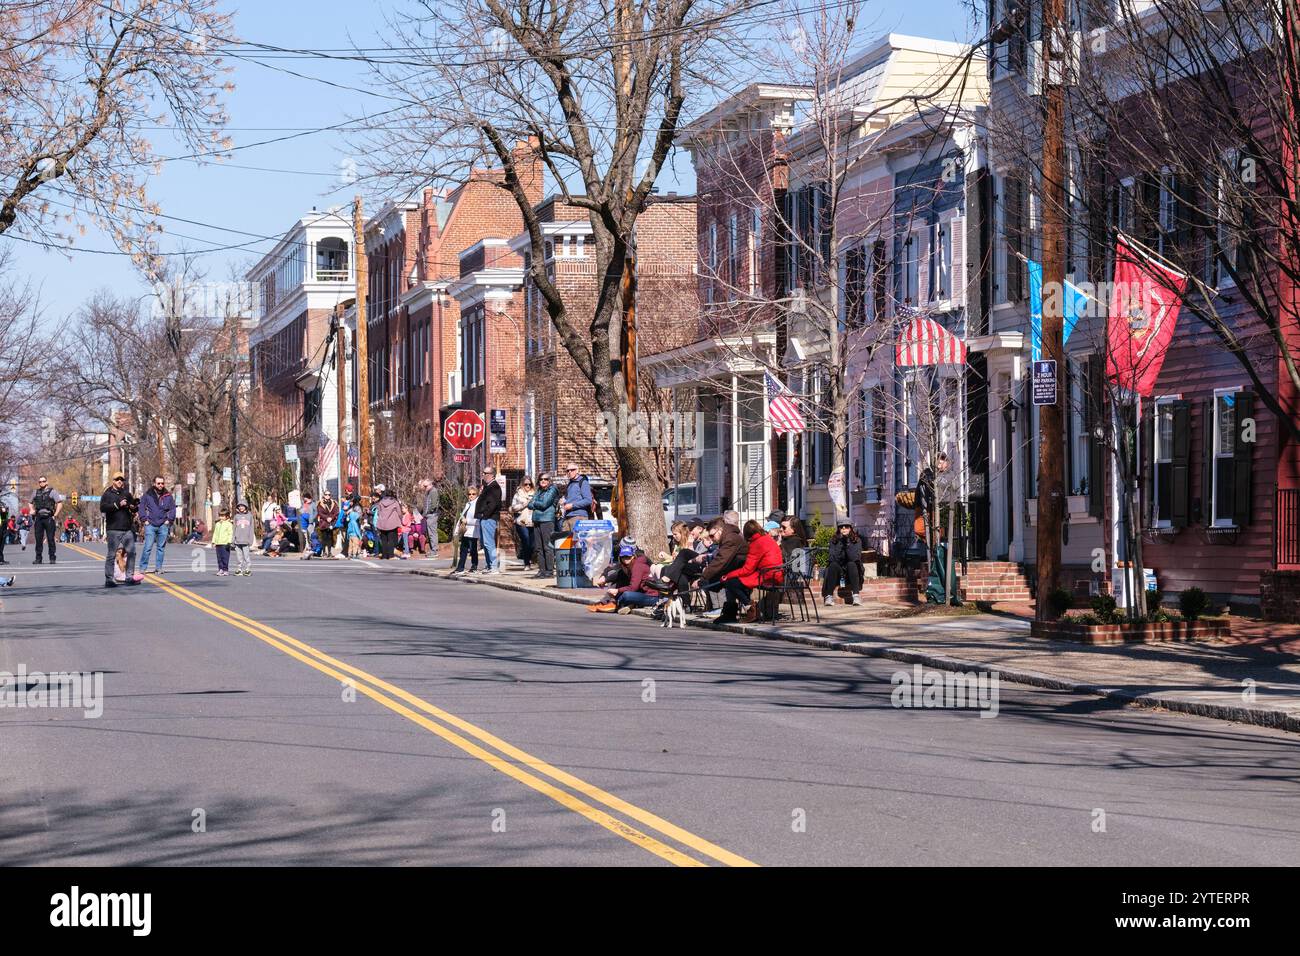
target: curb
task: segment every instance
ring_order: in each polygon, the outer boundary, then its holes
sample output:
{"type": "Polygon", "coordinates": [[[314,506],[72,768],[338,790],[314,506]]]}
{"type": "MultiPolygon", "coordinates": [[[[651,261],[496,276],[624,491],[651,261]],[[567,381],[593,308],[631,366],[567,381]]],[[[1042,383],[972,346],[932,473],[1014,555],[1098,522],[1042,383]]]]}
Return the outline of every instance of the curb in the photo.
{"type": "MultiPolygon", "coordinates": [[[[1121,702],[1149,709],[1157,709],[1296,733],[1300,733],[1300,715],[1278,709],[1229,705],[1191,701],[1117,687],[1109,687],[1053,676],[1030,670],[995,668],[985,663],[923,651],[789,633],[768,625],[729,624],[718,627],[688,617],[688,625],[777,640],[795,644],[926,666],[945,671],[996,670],[1001,680],[1044,689],[1067,691],[1121,702]]],[[[507,580],[487,580],[480,578],[461,578],[464,583],[477,584],[578,604],[589,604],[589,597],[578,594],[543,590],[507,580]]],[[[409,569],[408,573],[424,576],[446,578],[446,574],[422,569],[409,569]]],[[[634,608],[631,614],[649,618],[650,611],[634,608]]]]}

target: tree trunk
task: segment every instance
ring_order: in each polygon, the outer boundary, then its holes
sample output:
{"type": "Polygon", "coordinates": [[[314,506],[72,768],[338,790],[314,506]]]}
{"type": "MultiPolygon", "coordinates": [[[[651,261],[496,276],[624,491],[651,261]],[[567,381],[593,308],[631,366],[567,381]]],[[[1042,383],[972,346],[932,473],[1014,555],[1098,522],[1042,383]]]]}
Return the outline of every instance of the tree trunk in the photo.
{"type": "Polygon", "coordinates": [[[652,558],[666,548],[666,534],[662,501],[662,487],[656,473],[655,463],[652,450],[645,448],[620,445],[616,449],[616,456],[623,481],[628,530],[648,556],[652,558]]]}
{"type": "Polygon", "coordinates": [[[208,464],[209,450],[207,446],[196,441],[194,445],[196,483],[194,493],[194,500],[191,504],[192,516],[203,520],[205,527],[210,529],[212,525],[212,517],[207,507],[208,496],[208,476],[209,468],[208,464]]]}

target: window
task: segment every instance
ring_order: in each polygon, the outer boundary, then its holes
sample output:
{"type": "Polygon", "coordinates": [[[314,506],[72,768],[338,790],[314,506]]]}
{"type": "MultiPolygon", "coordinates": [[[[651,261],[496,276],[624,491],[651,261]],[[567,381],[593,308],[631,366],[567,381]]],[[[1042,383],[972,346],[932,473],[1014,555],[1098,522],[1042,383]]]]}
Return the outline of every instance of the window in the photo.
{"type": "Polygon", "coordinates": [[[1136,219],[1134,205],[1135,183],[1131,176],[1122,180],[1117,188],[1116,209],[1116,224],[1119,231],[1129,233],[1134,232],[1136,219]]]}
{"type": "Polygon", "coordinates": [[[736,212],[731,212],[728,221],[728,273],[727,277],[729,285],[728,299],[734,300],[740,280],[740,258],[739,247],[738,218],[736,212]]]}
{"type": "Polygon", "coordinates": [[[935,223],[931,228],[930,253],[930,301],[942,303],[951,300],[952,245],[951,240],[952,219],[945,222],[935,223]]]}
{"type": "Polygon", "coordinates": [[[714,284],[717,277],[718,255],[718,233],[716,220],[709,223],[708,238],[708,274],[705,281],[706,291],[706,303],[711,305],[714,301],[714,284]]]}
{"type": "Polygon", "coordinates": [[[1084,181],[1081,157],[1077,150],[1071,149],[1068,157],[1069,169],[1066,228],[1067,232],[1067,280],[1076,284],[1090,280],[1088,265],[1089,259],[1089,221],[1084,186],[1084,181]]]}
{"type": "Polygon", "coordinates": [[[749,237],[748,287],[751,296],[757,296],[761,294],[761,268],[762,208],[757,206],[751,210],[751,219],[749,237]]]}
{"type": "Polygon", "coordinates": [[[1243,227],[1243,205],[1239,195],[1243,182],[1240,153],[1233,148],[1223,152],[1215,180],[1215,234],[1211,257],[1212,282],[1217,288],[1236,284],[1231,274],[1238,269],[1239,238],[1243,227]]]}
{"type": "Polygon", "coordinates": [[[1068,427],[1069,471],[1067,477],[1068,493],[1072,495],[1088,494],[1089,456],[1087,406],[1085,396],[1086,362],[1074,358],[1067,360],[1068,376],[1068,427]]]}
{"type": "Polygon", "coordinates": [[[919,264],[920,248],[923,242],[922,231],[918,229],[911,232],[903,243],[902,258],[902,266],[900,270],[900,287],[898,301],[904,305],[915,306],[919,304],[919,264]]]}
{"type": "Polygon", "coordinates": [[[1234,512],[1235,472],[1234,464],[1237,448],[1238,399],[1243,393],[1237,389],[1220,389],[1215,392],[1213,410],[1212,500],[1211,524],[1216,527],[1230,527],[1236,524],[1234,512]]]}
{"type": "Polygon", "coordinates": [[[1154,485],[1155,527],[1172,527],[1173,501],[1174,423],[1174,399],[1169,397],[1157,398],[1154,414],[1152,469],[1154,485]]]}
{"type": "Polygon", "coordinates": [[[463,372],[462,387],[468,388],[484,383],[485,363],[485,339],[484,308],[480,306],[472,310],[464,321],[462,368],[463,372]]]}
{"type": "Polygon", "coordinates": [[[994,262],[994,304],[1020,302],[1027,295],[1024,263],[1017,254],[1028,255],[1031,251],[1027,248],[1028,200],[1024,181],[1016,176],[995,177],[994,215],[995,231],[994,262]]]}
{"type": "Polygon", "coordinates": [[[885,479],[885,451],[887,420],[886,389],[878,385],[862,391],[860,401],[862,412],[860,450],[859,455],[861,483],[867,494],[867,501],[879,501],[880,487],[885,479]]]}

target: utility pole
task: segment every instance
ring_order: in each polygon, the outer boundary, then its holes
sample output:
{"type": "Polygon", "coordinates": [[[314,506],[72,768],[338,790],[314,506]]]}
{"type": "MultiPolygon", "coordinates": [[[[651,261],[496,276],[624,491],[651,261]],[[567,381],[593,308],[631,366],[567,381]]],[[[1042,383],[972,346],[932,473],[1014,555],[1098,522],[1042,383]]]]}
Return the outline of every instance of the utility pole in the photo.
{"type": "Polygon", "coordinates": [[[356,304],[356,334],[354,344],[357,367],[357,401],[356,405],[358,460],[358,494],[367,494],[371,489],[371,473],[369,421],[367,322],[366,312],[368,285],[367,263],[364,245],[363,199],[358,194],[354,200],[354,249],[356,304]]]}
{"type": "MultiPolygon", "coordinates": [[[[620,353],[620,365],[625,381],[626,417],[637,409],[635,282],[635,244],[626,253],[621,284],[623,314],[620,353]]],[[[619,95],[625,99],[631,97],[631,47],[621,42],[616,48],[614,55],[615,85],[619,95]]],[[[617,474],[613,505],[619,534],[627,534],[630,530],[624,476],[621,467],[617,474]]],[[[615,0],[615,33],[620,37],[625,36],[632,17],[632,0],[615,0]]],[[[611,437],[615,442],[625,440],[627,434],[616,434],[611,437]]],[[[630,204],[634,196],[630,188],[624,200],[630,204]]],[[[617,428],[618,432],[626,432],[627,428],[617,428]]]]}
{"type": "Polygon", "coordinates": [[[1064,450],[1062,397],[1066,366],[1063,348],[1063,319],[1065,275],[1064,220],[1066,209],[1064,124],[1065,88],[1071,66],[1071,41],[1065,16],[1065,0],[1043,0],[1041,30],[1041,81],[1043,85],[1043,132],[1041,173],[1043,258],[1043,285],[1041,325],[1042,359],[1056,361],[1056,395],[1053,404],[1039,406],[1040,424],[1039,470],[1037,509],[1037,620],[1047,620],[1049,612],[1048,595],[1059,586],[1061,564],[1064,450]]]}
{"type": "Polygon", "coordinates": [[[342,502],[347,476],[347,447],[346,440],[347,402],[346,373],[347,369],[346,328],[343,319],[344,305],[336,306],[334,321],[335,325],[337,410],[337,442],[336,457],[338,461],[338,498],[342,502]]]}

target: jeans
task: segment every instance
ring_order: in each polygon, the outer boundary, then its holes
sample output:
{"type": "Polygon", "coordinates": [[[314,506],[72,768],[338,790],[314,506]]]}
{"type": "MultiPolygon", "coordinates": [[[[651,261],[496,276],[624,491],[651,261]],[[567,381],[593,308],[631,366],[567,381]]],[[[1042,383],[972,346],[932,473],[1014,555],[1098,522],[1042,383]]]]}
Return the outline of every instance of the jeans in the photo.
{"type": "Polygon", "coordinates": [[[218,567],[218,571],[228,572],[229,566],[230,545],[220,544],[215,546],[215,549],[218,567]]]}
{"type": "Polygon", "coordinates": [[[44,541],[48,541],[48,549],[51,562],[55,562],[56,552],[56,536],[55,521],[53,517],[43,517],[37,516],[34,525],[36,533],[35,547],[37,563],[42,560],[42,545],[44,541]]]}
{"type": "Polygon", "coordinates": [[[724,587],[726,598],[722,614],[723,619],[734,618],[737,614],[738,608],[748,606],[751,600],[751,588],[745,585],[737,578],[725,580],[724,587]]]}
{"type": "Polygon", "coordinates": [[[537,521],[534,527],[535,548],[539,573],[551,575],[555,574],[555,562],[554,553],[551,547],[551,541],[555,532],[555,521],[537,521]]]}
{"type": "Polygon", "coordinates": [[[516,523],[514,529],[517,541],[517,555],[526,568],[532,562],[534,547],[534,528],[516,523]]]}
{"type": "Polygon", "coordinates": [[[496,541],[498,518],[485,518],[479,520],[478,526],[480,539],[484,549],[486,564],[486,570],[490,571],[499,570],[499,559],[496,541]]]}
{"type": "Polygon", "coordinates": [[[478,564],[478,538],[461,537],[460,541],[459,558],[455,570],[458,571],[464,571],[467,556],[471,558],[471,570],[477,570],[478,564]]]}
{"type": "Polygon", "coordinates": [[[620,606],[628,605],[635,606],[653,606],[661,600],[661,595],[637,591],[625,591],[618,596],[617,603],[620,606]]]}
{"type": "Polygon", "coordinates": [[[126,557],[125,573],[127,580],[131,580],[135,572],[136,556],[136,539],[133,531],[119,531],[109,530],[107,534],[107,555],[105,563],[105,580],[113,582],[117,550],[124,550],[126,557]]]}
{"type": "Polygon", "coordinates": [[[158,525],[146,524],[144,528],[144,543],[141,554],[140,564],[143,571],[148,569],[150,558],[156,547],[156,557],[155,570],[161,570],[163,566],[164,556],[169,529],[169,525],[158,525]]]}

